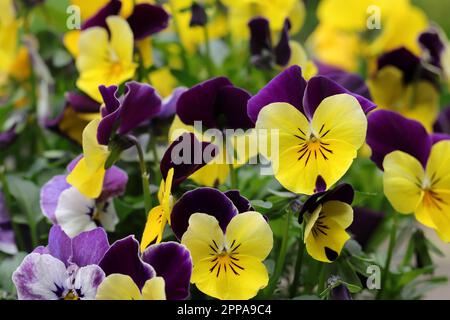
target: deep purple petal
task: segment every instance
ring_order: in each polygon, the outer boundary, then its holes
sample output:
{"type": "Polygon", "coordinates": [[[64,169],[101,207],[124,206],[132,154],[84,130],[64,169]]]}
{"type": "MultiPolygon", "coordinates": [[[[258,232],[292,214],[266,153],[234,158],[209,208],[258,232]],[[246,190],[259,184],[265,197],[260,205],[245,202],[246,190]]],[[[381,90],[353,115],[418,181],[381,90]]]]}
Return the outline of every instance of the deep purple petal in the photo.
{"type": "Polygon", "coordinates": [[[101,202],[111,198],[119,196],[124,194],[128,180],[128,174],[117,166],[113,166],[106,170],[105,176],[103,184],[102,192],[97,201],[101,202]]]}
{"type": "Polygon", "coordinates": [[[425,168],[431,148],[431,141],[425,128],[418,122],[404,117],[398,113],[386,110],[379,110],[372,113],[368,116],[368,128],[366,141],[372,150],[371,160],[382,170],[382,163],[386,155],[392,151],[399,150],[407,153],[418,159],[425,168]]]}
{"type": "Polygon", "coordinates": [[[315,76],[309,80],[306,88],[305,95],[303,101],[304,110],[305,114],[308,118],[312,119],[314,113],[317,108],[324,99],[330,96],[344,93],[349,94],[353,96],[357,99],[361,106],[364,112],[367,113],[375,108],[376,106],[373,102],[359,95],[355,94],[351,92],[332,80],[326,77],[322,76],[315,76]]]}
{"type": "Polygon", "coordinates": [[[371,210],[366,208],[360,207],[355,207],[353,221],[351,225],[348,230],[353,234],[353,238],[363,247],[367,245],[370,239],[377,229],[377,228],[381,223],[385,215],[384,213],[371,210]]]}
{"type": "Polygon", "coordinates": [[[154,245],[152,245],[145,250],[142,259],[154,268],[157,276],[163,277],[165,281],[165,286],[166,296],[168,300],[179,300],[186,299],[189,295],[189,287],[192,270],[192,262],[190,254],[186,247],[175,242],[167,242],[154,245]]]}
{"type": "Polygon", "coordinates": [[[450,106],[447,106],[440,112],[438,117],[436,121],[433,126],[433,131],[439,133],[445,133],[450,134],[450,106]]]}
{"type": "Polygon", "coordinates": [[[182,94],[186,91],[187,91],[187,88],[183,87],[177,87],[170,96],[165,98],[162,102],[162,105],[161,110],[158,115],[158,118],[166,118],[172,116],[176,113],[176,107],[179,99],[182,94]]]}
{"type": "Polygon", "coordinates": [[[154,88],[149,85],[133,81],[125,84],[126,90],[119,110],[120,112],[119,119],[120,123],[118,131],[119,134],[125,134],[136,128],[137,126],[155,116],[161,111],[161,99],[154,88]]]}
{"type": "Polygon", "coordinates": [[[285,66],[288,64],[291,57],[291,49],[289,43],[289,31],[291,27],[291,25],[288,19],[286,19],[282,30],[279,42],[275,48],[274,50],[275,52],[275,58],[276,64],[281,66],[285,66]]]}
{"type": "Polygon", "coordinates": [[[82,26],[82,30],[93,27],[101,27],[105,29],[108,29],[106,22],[106,19],[108,16],[117,15],[119,14],[121,7],[121,2],[118,0],[111,0],[93,16],[84,22],[82,26]]]}
{"type": "Polygon", "coordinates": [[[136,40],[139,40],[150,35],[161,31],[167,27],[169,22],[169,16],[167,12],[161,7],[157,5],[153,5],[145,3],[135,5],[133,12],[127,19],[128,22],[136,40]]]}
{"type": "Polygon", "coordinates": [[[100,85],[99,90],[102,96],[103,101],[105,106],[105,110],[106,114],[101,114],[104,116],[107,114],[110,114],[117,110],[120,106],[120,102],[117,96],[118,91],[118,87],[116,85],[112,85],[107,87],[100,85]]]}
{"type": "Polygon", "coordinates": [[[253,97],[249,99],[247,106],[247,112],[250,119],[251,119],[255,124],[259,113],[262,108],[274,102],[285,102],[292,105],[302,112],[303,112],[302,101],[306,85],[306,81],[302,76],[302,72],[300,66],[291,66],[275,77],[253,97]]]}
{"type": "Polygon", "coordinates": [[[203,6],[195,2],[194,2],[191,7],[191,18],[189,24],[190,27],[202,26],[206,26],[208,18],[205,10],[203,6]]]}
{"type": "Polygon", "coordinates": [[[211,153],[211,161],[218,152],[218,148],[211,143],[198,141],[193,133],[185,133],[180,136],[168,147],[163,156],[160,163],[160,169],[163,179],[166,179],[168,171],[172,168],[174,168],[174,173],[172,185],[173,189],[188,178],[188,177],[208,163],[205,160],[204,153],[206,148],[214,148],[211,153]]]}
{"type": "Polygon", "coordinates": [[[61,193],[67,189],[71,187],[66,181],[66,175],[58,175],[55,176],[45,184],[42,186],[40,194],[40,206],[42,211],[44,215],[52,221],[52,223],[56,224],[55,212],[61,193]]]}
{"type": "Polygon", "coordinates": [[[266,18],[260,17],[256,17],[251,20],[248,24],[250,31],[250,52],[253,57],[257,57],[262,55],[264,51],[268,52],[272,52],[272,43],[269,22],[266,18]]]}
{"type": "Polygon", "coordinates": [[[226,77],[219,77],[210,79],[196,85],[189,89],[180,96],[177,105],[177,114],[180,118],[182,122],[188,125],[193,125],[195,121],[202,121],[203,125],[209,128],[216,128],[219,124],[216,118],[216,107],[217,97],[220,91],[220,89],[226,86],[232,86],[232,83],[226,77]]]}
{"type": "Polygon", "coordinates": [[[436,133],[431,135],[431,140],[433,145],[437,143],[438,142],[445,140],[450,140],[450,135],[441,133],[436,133]]]}
{"type": "Polygon", "coordinates": [[[48,243],[47,247],[49,254],[56,258],[60,260],[67,266],[69,265],[70,259],[72,255],[72,241],[68,235],[62,230],[60,226],[56,225],[53,225],[49,232],[48,243]]]}
{"type": "Polygon", "coordinates": [[[341,283],[332,289],[330,293],[330,300],[352,300],[352,298],[347,286],[341,283]]]}
{"type": "Polygon", "coordinates": [[[248,92],[240,88],[232,86],[225,86],[220,89],[217,98],[216,114],[223,114],[225,118],[223,123],[221,127],[233,129],[247,129],[255,127],[253,123],[249,118],[247,114],[247,103],[251,96],[248,92]]]}
{"type": "Polygon", "coordinates": [[[230,221],[238,212],[232,201],[223,193],[216,189],[204,187],[202,188],[198,188],[187,192],[177,201],[172,210],[171,217],[171,226],[174,233],[178,239],[181,239],[184,233],[188,228],[190,216],[195,213],[202,213],[214,216],[218,221],[221,228],[225,232],[227,226],[230,221]]]}
{"type": "Polygon", "coordinates": [[[71,262],[76,264],[77,266],[82,267],[93,264],[98,265],[103,257],[105,253],[109,248],[109,244],[107,234],[103,228],[97,228],[90,231],[83,232],[78,235],[72,239],[72,255],[71,262]]]}
{"type": "Polygon", "coordinates": [[[421,34],[418,39],[420,45],[422,49],[426,50],[429,57],[429,63],[430,63],[439,68],[442,66],[441,61],[441,55],[445,49],[445,45],[440,35],[439,31],[434,28],[430,28],[430,29],[426,31],[421,34]]]}
{"type": "Polygon", "coordinates": [[[239,213],[243,213],[248,211],[252,211],[254,210],[249,200],[240,194],[239,190],[229,190],[223,193],[232,201],[234,205],[237,209],[239,213]]]}
{"type": "Polygon", "coordinates": [[[80,93],[74,92],[67,92],[65,95],[66,102],[73,108],[75,112],[86,113],[92,113],[99,112],[100,108],[100,103],[99,103],[86,95],[80,93]]]}
{"type": "MultiPolygon", "coordinates": [[[[101,120],[98,127],[97,132],[97,140],[100,144],[104,145],[108,145],[109,144],[109,140],[114,129],[117,125],[117,124],[119,117],[119,109],[109,114],[105,114],[101,120]]],[[[102,113],[107,109],[103,106],[101,109],[102,113]]]]}
{"type": "Polygon", "coordinates": [[[378,70],[380,70],[386,66],[393,66],[401,70],[404,76],[404,81],[409,82],[413,80],[417,71],[420,66],[420,59],[404,47],[388,52],[384,54],[378,58],[378,70]]]}
{"type": "Polygon", "coordinates": [[[139,288],[142,288],[147,280],[155,276],[155,272],[150,265],[142,261],[139,255],[140,254],[139,247],[139,243],[133,236],[129,236],[120,240],[119,240],[112,244],[108,251],[107,251],[99,264],[107,276],[114,273],[124,274],[130,276],[139,288]]]}

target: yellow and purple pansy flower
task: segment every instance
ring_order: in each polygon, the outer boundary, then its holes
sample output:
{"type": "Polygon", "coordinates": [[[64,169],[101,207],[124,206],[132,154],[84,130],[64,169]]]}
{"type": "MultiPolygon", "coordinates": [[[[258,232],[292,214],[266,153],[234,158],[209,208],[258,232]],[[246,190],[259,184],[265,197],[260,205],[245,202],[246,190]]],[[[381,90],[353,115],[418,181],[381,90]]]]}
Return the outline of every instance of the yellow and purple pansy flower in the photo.
{"type": "Polygon", "coordinates": [[[172,229],[177,237],[191,252],[193,263],[193,270],[191,282],[195,284],[199,290],[213,297],[220,299],[249,299],[255,296],[259,290],[267,286],[269,278],[268,273],[263,261],[269,254],[273,245],[273,235],[268,223],[260,213],[253,211],[248,200],[241,196],[238,191],[234,190],[223,193],[215,189],[209,188],[198,188],[184,194],[173,207],[171,217],[172,229]]]}
{"type": "Polygon", "coordinates": [[[419,122],[407,119],[392,111],[380,110],[369,115],[369,125],[367,141],[372,150],[372,159],[384,172],[383,179],[384,193],[396,211],[403,214],[409,214],[414,213],[417,220],[426,226],[434,229],[443,241],[450,242],[450,174],[446,164],[450,162],[450,136],[443,134],[430,136],[419,122]]]}
{"type": "Polygon", "coordinates": [[[105,166],[110,153],[108,146],[110,139],[116,135],[125,135],[143,123],[158,115],[161,109],[161,100],[158,95],[152,87],[148,85],[135,82],[127,82],[124,94],[120,97],[117,96],[117,86],[112,86],[108,87],[102,86],[99,88],[103,98],[104,105],[101,109],[102,119],[92,120],[85,128],[83,132],[83,156],[79,161],[67,178],[67,182],[76,188],[86,197],[95,199],[100,195],[106,170],[105,166]]]}
{"type": "MultiPolygon", "coordinates": [[[[281,73],[273,79],[262,89],[248,101],[248,114],[251,120],[255,122],[258,132],[266,133],[268,144],[276,143],[269,138],[275,133],[279,135],[278,150],[274,150],[275,154],[263,154],[272,161],[272,167],[276,178],[285,188],[295,193],[310,194],[319,191],[324,191],[338,181],[347,171],[357,154],[357,150],[362,146],[365,140],[367,124],[366,113],[374,109],[375,105],[367,98],[351,92],[328,78],[321,76],[315,76],[307,82],[302,76],[301,68],[297,66],[292,66],[281,73]]],[[[268,151],[273,148],[267,147],[268,151]]]]}
{"type": "Polygon", "coordinates": [[[304,236],[303,241],[305,242],[307,251],[310,256],[319,261],[329,263],[336,260],[345,244],[350,237],[346,230],[351,224],[353,220],[353,209],[351,205],[353,201],[354,193],[353,188],[348,184],[342,184],[326,192],[320,192],[315,194],[308,198],[300,210],[299,219],[300,224],[304,221],[304,236]]]}
{"type": "Polygon", "coordinates": [[[99,265],[105,273],[105,278],[98,288],[96,299],[101,300],[180,300],[188,298],[192,266],[191,255],[185,246],[175,242],[167,242],[149,246],[141,255],[138,242],[132,235],[115,242],[104,255],[99,265]]]}

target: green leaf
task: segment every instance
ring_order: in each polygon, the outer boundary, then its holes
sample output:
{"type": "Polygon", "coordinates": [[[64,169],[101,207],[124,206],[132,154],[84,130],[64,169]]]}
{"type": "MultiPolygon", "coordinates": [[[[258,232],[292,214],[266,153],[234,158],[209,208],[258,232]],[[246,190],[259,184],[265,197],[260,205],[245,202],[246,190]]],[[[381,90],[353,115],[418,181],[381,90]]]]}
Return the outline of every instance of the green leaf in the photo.
{"type": "Polygon", "coordinates": [[[40,195],[40,189],[32,182],[28,180],[25,180],[16,176],[8,175],[7,178],[9,190],[12,196],[17,202],[20,208],[26,215],[28,219],[28,223],[36,225],[44,217],[41,212],[39,203],[40,195]]]}
{"type": "Polygon", "coordinates": [[[17,268],[27,254],[24,252],[18,252],[15,256],[8,258],[4,259],[0,264],[0,288],[5,291],[11,294],[15,294],[15,287],[13,283],[11,278],[13,273],[17,268]]]}

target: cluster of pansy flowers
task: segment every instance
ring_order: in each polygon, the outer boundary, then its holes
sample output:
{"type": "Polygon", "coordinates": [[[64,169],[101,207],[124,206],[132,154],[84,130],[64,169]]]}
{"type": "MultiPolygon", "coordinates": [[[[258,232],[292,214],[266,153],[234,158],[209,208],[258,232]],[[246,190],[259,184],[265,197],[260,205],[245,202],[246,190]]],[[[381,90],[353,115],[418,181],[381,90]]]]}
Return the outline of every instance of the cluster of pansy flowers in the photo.
{"type": "MultiPolygon", "coordinates": [[[[351,235],[363,245],[381,219],[377,212],[370,222],[372,212],[353,207],[354,191],[351,184],[341,182],[360,152],[370,147],[372,160],[383,172],[384,194],[395,210],[403,214],[413,214],[420,223],[435,230],[443,241],[450,242],[450,174],[447,168],[450,158],[450,108],[438,113],[441,80],[446,80],[449,74],[447,40],[437,27],[428,29],[424,14],[405,0],[389,6],[387,1],[375,1],[387,14],[385,20],[392,26],[375,35],[361,33],[363,13],[369,3],[365,1],[350,1],[346,9],[333,0],[323,0],[318,7],[319,24],[308,43],[313,55],[308,57],[305,49],[290,36],[300,28],[303,10],[301,1],[223,1],[230,11],[212,16],[206,12],[216,5],[213,1],[169,1],[164,7],[149,1],[74,1],[82,10],[82,29],[65,33],[64,44],[75,60],[78,77],[75,90],[66,93],[64,108],[57,117],[45,119],[44,126],[81,145],[83,153],[68,163],[66,173],[52,177],[41,189],[40,204],[42,212],[51,223],[47,247],[39,246],[26,256],[12,276],[19,299],[120,299],[145,300],[186,299],[190,297],[190,284],[208,296],[219,299],[252,299],[272,283],[266,261],[275,245],[270,218],[258,212],[235,184],[231,190],[223,189],[236,170],[256,154],[236,155],[244,158],[230,164],[225,162],[229,152],[225,143],[217,143],[206,131],[198,131],[194,124],[198,121],[207,129],[243,129],[246,133],[235,135],[236,142],[255,143],[253,132],[259,132],[257,144],[278,144],[277,151],[269,147],[260,155],[270,160],[275,180],[301,203],[293,210],[301,230],[299,240],[313,259],[326,264],[337,261],[351,235]],[[187,58],[206,42],[201,27],[213,39],[223,37],[229,31],[234,39],[247,40],[252,67],[277,74],[254,94],[236,85],[226,76],[211,77],[188,88],[171,85],[177,82],[169,68],[155,68],[151,52],[151,35],[176,28],[187,58]],[[114,200],[126,193],[129,176],[120,166],[120,158],[133,147],[139,161],[146,220],[142,233],[125,237],[110,244],[106,232],[114,232],[119,221],[114,200]],[[169,144],[159,162],[160,185],[153,203],[139,132],[173,115],[168,135],[169,144]],[[208,152],[211,159],[195,162],[195,153],[189,161],[180,163],[174,160],[174,152],[184,145],[203,155],[208,152]],[[362,77],[346,72],[354,69],[353,61],[362,56],[369,60],[367,85],[362,77]],[[408,13],[413,27],[399,39],[397,27],[408,13]],[[199,186],[187,191],[186,179],[191,180],[199,186]],[[337,46],[342,48],[341,55],[333,55],[337,46]],[[272,141],[274,131],[279,141],[272,141]],[[169,26],[171,18],[178,24],[169,26]]],[[[9,214],[0,192],[0,250],[9,253],[17,252],[9,214]]],[[[11,130],[0,135],[0,144],[9,145],[14,135],[11,130]]],[[[342,284],[333,288],[332,296],[341,293],[349,299],[347,290],[342,284]]]]}

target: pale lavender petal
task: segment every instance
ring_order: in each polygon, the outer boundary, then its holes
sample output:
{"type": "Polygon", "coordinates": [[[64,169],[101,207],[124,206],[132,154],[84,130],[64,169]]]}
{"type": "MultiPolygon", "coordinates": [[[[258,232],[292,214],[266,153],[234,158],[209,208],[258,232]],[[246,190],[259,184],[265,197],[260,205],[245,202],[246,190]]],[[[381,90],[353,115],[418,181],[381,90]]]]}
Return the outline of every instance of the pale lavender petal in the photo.
{"type": "Polygon", "coordinates": [[[18,251],[15,240],[14,232],[12,226],[11,219],[8,211],[6,207],[5,198],[0,188],[0,251],[4,252],[8,254],[14,254],[18,251]]]}
{"type": "Polygon", "coordinates": [[[72,241],[68,235],[62,230],[60,226],[54,225],[50,230],[49,234],[48,245],[47,247],[49,254],[63,262],[67,267],[70,263],[70,259],[72,255],[72,241]]]}
{"type": "Polygon", "coordinates": [[[166,118],[172,116],[176,113],[176,109],[177,103],[180,97],[187,89],[186,87],[178,87],[173,91],[171,95],[167,97],[162,101],[162,105],[161,110],[158,115],[158,118],[166,118]]]}
{"type": "Polygon", "coordinates": [[[112,166],[112,167],[106,170],[103,186],[102,192],[97,201],[101,202],[111,198],[119,196],[124,194],[128,180],[128,176],[126,172],[116,166],[112,166]]]}
{"type": "Polygon", "coordinates": [[[56,222],[55,212],[58,202],[60,196],[62,192],[71,187],[66,181],[66,175],[57,175],[47,182],[42,188],[40,194],[40,206],[42,211],[44,215],[48,218],[55,224],[56,222]]]}
{"type": "Polygon", "coordinates": [[[97,228],[90,231],[83,232],[78,235],[72,239],[72,253],[71,262],[76,264],[77,266],[82,267],[92,264],[99,264],[104,255],[109,248],[109,244],[107,234],[103,228],[97,228]]]}

